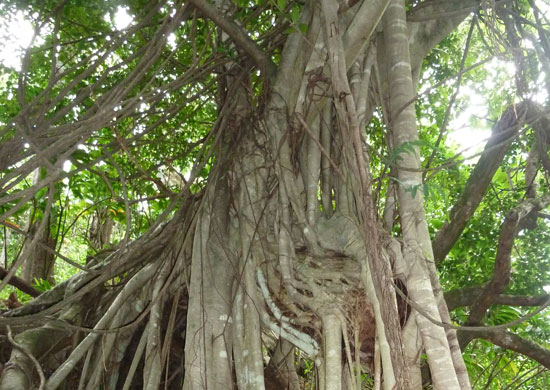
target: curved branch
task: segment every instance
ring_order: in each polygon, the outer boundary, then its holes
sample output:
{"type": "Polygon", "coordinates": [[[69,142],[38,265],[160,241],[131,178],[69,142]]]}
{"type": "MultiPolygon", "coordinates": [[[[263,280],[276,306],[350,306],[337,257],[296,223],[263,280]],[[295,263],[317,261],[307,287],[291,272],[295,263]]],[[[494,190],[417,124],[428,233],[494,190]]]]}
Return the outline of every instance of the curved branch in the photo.
{"type": "MultiPolygon", "coordinates": [[[[15,341],[13,337],[11,327],[7,325],[7,336],[9,341],[13,347],[21,352],[23,356],[20,356],[20,358],[25,359],[31,362],[38,374],[40,380],[40,384],[38,388],[39,390],[43,390],[45,385],[45,378],[44,371],[41,366],[38,360],[31,352],[27,347],[15,341]]],[[[28,373],[23,373],[26,380],[28,373]]]]}
{"type": "MultiPolygon", "coordinates": [[[[7,283],[15,287],[21,291],[34,297],[37,297],[42,293],[30,284],[24,280],[16,276],[12,276],[7,283]]],[[[0,266],[0,280],[2,280],[8,273],[6,269],[0,266]]]]}
{"type": "Polygon", "coordinates": [[[443,39],[450,33],[474,10],[479,6],[480,0],[466,0],[464,1],[444,1],[423,2],[419,7],[412,10],[407,19],[410,36],[411,67],[414,81],[418,80],[422,66],[422,62],[426,55],[443,39]]]}
{"type": "Polygon", "coordinates": [[[460,236],[482,200],[492,179],[502,160],[510,144],[524,123],[531,123],[540,118],[535,111],[532,103],[528,101],[510,106],[504,113],[493,128],[492,133],[478,162],[471,174],[460,197],[455,204],[450,213],[450,220],[443,225],[432,242],[435,260],[437,264],[443,260],[460,236]]]}
{"type": "Polygon", "coordinates": [[[355,61],[365,45],[369,41],[389,4],[389,0],[375,0],[373,1],[364,1],[357,12],[355,14],[343,36],[343,43],[345,48],[346,62],[348,69],[355,61]]]}
{"type": "Polygon", "coordinates": [[[538,202],[528,200],[523,202],[518,206],[510,211],[506,217],[502,226],[498,244],[494,267],[494,272],[491,280],[483,289],[481,293],[474,302],[471,309],[469,318],[466,324],[471,325],[480,323],[490,305],[494,302],[494,298],[506,288],[510,281],[511,265],[511,255],[519,225],[521,220],[533,210],[537,211],[547,206],[550,202],[550,196],[546,196],[538,202]]]}
{"type": "Polygon", "coordinates": [[[495,330],[479,331],[473,333],[473,338],[482,338],[500,347],[517,352],[536,361],[548,369],[550,369],[550,350],[543,348],[539,344],[521,337],[521,336],[505,330],[499,329],[495,330]]]}
{"type": "Polygon", "coordinates": [[[270,78],[275,74],[275,66],[267,54],[257,46],[255,42],[243,31],[241,27],[231,20],[227,18],[212,4],[205,0],[190,0],[190,2],[206,16],[210,19],[232,38],[235,44],[251,56],[258,67],[270,78]]]}
{"type": "MultiPolygon", "coordinates": [[[[468,320],[466,322],[467,326],[479,324],[485,315],[489,306],[495,303],[496,296],[502,292],[509,282],[511,267],[510,259],[515,237],[517,233],[519,224],[522,218],[530,214],[532,210],[538,211],[548,206],[550,202],[550,196],[546,195],[542,199],[537,201],[527,200],[523,202],[517,207],[509,212],[502,226],[495,262],[495,270],[491,281],[485,285],[482,290],[473,303],[468,320]]],[[[459,342],[462,349],[475,337],[475,334],[466,334],[462,332],[459,337],[459,342]]]]}
{"type": "MultiPolygon", "coordinates": [[[[444,294],[445,300],[450,311],[460,307],[471,306],[484,289],[484,286],[468,286],[468,287],[456,289],[449,291],[444,294]]],[[[534,307],[540,306],[546,303],[550,297],[549,294],[531,296],[523,295],[518,296],[514,295],[499,294],[494,297],[493,304],[498,305],[534,307]]]]}

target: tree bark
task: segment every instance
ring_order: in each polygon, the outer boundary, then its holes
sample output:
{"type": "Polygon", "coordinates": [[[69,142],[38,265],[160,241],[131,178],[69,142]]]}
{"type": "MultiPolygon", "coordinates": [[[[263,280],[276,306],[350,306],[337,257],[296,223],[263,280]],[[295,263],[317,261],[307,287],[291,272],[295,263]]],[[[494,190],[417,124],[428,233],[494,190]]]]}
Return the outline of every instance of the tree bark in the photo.
{"type": "MultiPolygon", "coordinates": [[[[396,169],[400,185],[397,192],[400,208],[401,223],[406,247],[404,254],[404,259],[410,269],[407,278],[407,288],[412,299],[426,309],[429,314],[438,320],[449,317],[444,301],[437,302],[433,290],[441,290],[438,285],[432,286],[434,281],[438,284],[438,277],[428,264],[434,260],[427,225],[421,191],[416,191],[423,184],[419,171],[421,167],[418,148],[414,147],[414,153],[401,153],[401,165],[412,170],[396,169]]],[[[404,1],[392,0],[384,18],[384,39],[387,57],[390,97],[389,113],[394,149],[418,139],[415,111],[413,105],[414,97],[404,1]]],[[[421,333],[436,387],[448,389],[470,389],[469,379],[459,349],[452,353],[444,330],[431,322],[415,311],[415,318],[421,333]]],[[[454,333],[449,338],[454,341],[454,333]]]]}

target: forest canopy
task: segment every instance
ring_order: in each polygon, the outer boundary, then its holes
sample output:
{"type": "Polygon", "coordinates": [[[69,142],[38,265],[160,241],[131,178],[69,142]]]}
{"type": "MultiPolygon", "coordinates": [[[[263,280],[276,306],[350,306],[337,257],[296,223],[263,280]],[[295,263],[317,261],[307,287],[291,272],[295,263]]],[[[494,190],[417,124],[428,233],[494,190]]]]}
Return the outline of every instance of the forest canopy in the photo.
{"type": "Polygon", "coordinates": [[[0,9],[0,389],[290,389],[349,390],[372,389],[550,389],[550,87],[550,1],[541,0],[3,0],[0,9]]]}

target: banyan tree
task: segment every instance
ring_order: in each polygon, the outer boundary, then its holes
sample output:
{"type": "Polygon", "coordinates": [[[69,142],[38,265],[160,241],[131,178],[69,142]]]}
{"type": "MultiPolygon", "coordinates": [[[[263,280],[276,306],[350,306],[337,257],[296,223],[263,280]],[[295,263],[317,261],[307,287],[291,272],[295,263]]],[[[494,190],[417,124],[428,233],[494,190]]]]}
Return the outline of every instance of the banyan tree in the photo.
{"type": "Polygon", "coordinates": [[[542,288],[548,284],[548,232],[550,119],[547,105],[550,32],[542,1],[279,0],[4,1],[0,6],[3,21],[24,19],[34,35],[17,68],[1,67],[0,222],[3,228],[0,291],[12,292],[0,317],[1,390],[39,389],[365,389],[470,389],[476,381],[461,352],[478,339],[528,360],[544,380],[550,361],[543,325],[532,340],[520,331],[550,303],[542,288]],[[481,151],[468,161],[445,142],[454,120],[467,104],[458,92],[465,83],[487,95],[491,130],[481,151]],[[505,62],[514,72],[502,81],[490,68],[505,62]],[[517,308],[515,318],[494,317],[500,307],[517,308]],[[124,26],[116,25],[121,9],[132,19],[124,26]],[[533,269],[521,262],[528,256],[533,269]]]}

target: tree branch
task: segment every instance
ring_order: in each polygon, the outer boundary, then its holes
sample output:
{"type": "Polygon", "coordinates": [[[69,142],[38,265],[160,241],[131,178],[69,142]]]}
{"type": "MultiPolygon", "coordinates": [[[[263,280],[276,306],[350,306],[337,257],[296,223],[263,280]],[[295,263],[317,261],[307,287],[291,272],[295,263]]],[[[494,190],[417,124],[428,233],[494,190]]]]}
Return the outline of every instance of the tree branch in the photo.
{"type": "Polygon", "coordinates": [[[451,32],[474,10],[479,6],[480,0],[465,0],[463,1],[442,1],[424,2],[419,6],[413,9],[407,17],[409,32],[411,36],[410,40],[411,64],[413,79],[416,83],[419,78],[423,60],[428,53],[444,38],[451,32]]]}
{"type": "MultiPolygon", "coordinates": [[[[42,293],[24,280],[16,276],[12,276],[9,281],[8,284],[12,285],[21,291],[34,297],[37,297],[42,293]]],[[[0,280],[3,280],[6,276],[8,272],[4,268],[0,266],[0,280]]]]}
{"type": "Polygon", "coordinates": [[[540,202],[535,202],[531,200],[527,200],[523,202],[518,206],[510,211],[506,217],[502,226],[498,244],[494,267],[494,272],[491,280],[483,289],[481,293],[474,302],[471,309],[469,318],[465,325],[474,325],[480,323],[490,305],[494,302],[494,298],[506,288],[510,281],[511,263],[511,255],[520,221],[534,209],[538,211],[546,206],[550,201],[550,196],[546,196],[540,202]]]}
{"type": "Polygon", "coordinates": [[[343,36],[343,41],[345,49],[346,61],[346,65],[349,69],[355,61],[365,45],[369,41],[381,19],[389,3],[389,0],[376,0],[372,1],[364,1],[357,12],[355,14],[343,36]]]}
{"type": "MultiPolygon", "coordinates": [[[[444,293],[445,300],[450,311],[460,307],[471,306],[479,295],[483,290],[485,286],[468,286],[468,287],[456,289],[444,293]]],[[[493,304],[498,305],[533,307],[540,306],[546,303],[550,296],[549,294],[531,296],[523,295],[519,296],[513,295],[499,294],[494,297],[493,304]]]]}
{"type": "MultiPolygon", "coordinates": [[[[468,326],[479,324],[485,315],[489,306],[495,303],[496,296],[502,292],[508,284],[510,279],[511,265],[511,253],[520,222],[526,216],[530,214],[533,210],[537,211],[548,206],[550,202],[550,195],[546,195],[541,199],[537,201],[527,200],[509,212],[505,219],[501,230],[495,262],[495,270],[491,281],[484,286],[479,294],[473,302],[469,317],[465,324],[468,326]]],[[[470,334],[462,332],[459,336],[459,342],[462,349],[475,337],[475,334],[470,334]]]]}
{"type": "Polygon", "coordinates": [[[506,330],[499,329],[495,330],[468,332],[475,338],[482,338],[496,345],[519,353],[536,361],[548,369],[550,369],[550,350],[543,348],[537,343],[533,342],[506,330]]]}
{"type": "Polygon", "coordinates": [[[189,0],[192,4],[230,36],[236,45],[250,55],[256,64],[265,74],[269,78],[273,77],[276,69],[275,65],[267,54],[257,46],[255,42],[245,33],[241,27],[231,20],[227,18],[212,4],[205,0],[189,0]]]}
{"type": "Polygon", "coordinates": [[[532,102],[524,101],[507,109],[493,128],[492,133],[478,162],[471,174],[460,197],[450,212],[450,220],[443,225],[432,242],[434,253],[434,259],[438,265],[443,260],[462,233],[467,224],[479,205],[510,144],[524,123],[532,123],[540,117],[532,108],[532,102]]]}

